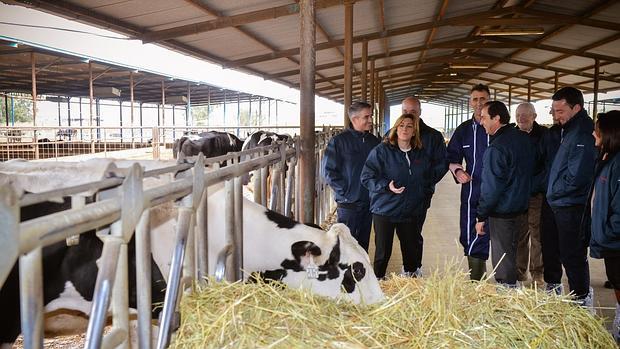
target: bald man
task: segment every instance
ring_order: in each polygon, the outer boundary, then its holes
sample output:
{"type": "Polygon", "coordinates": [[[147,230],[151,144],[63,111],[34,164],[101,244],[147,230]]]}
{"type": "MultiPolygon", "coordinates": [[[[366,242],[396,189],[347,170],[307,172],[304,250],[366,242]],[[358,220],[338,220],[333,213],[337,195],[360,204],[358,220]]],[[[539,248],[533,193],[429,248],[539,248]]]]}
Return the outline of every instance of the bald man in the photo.
{"type": "Polygon", "coordinates": [[[517,280],[522,282],[528,280],[528,263],[529,265],[529,272],[533,282],[537,283],[539,288],[543,287],[544,282],[543,277],[544,270],[543,265],[540,226],[541,209],[545,190],[540,184],[543,180],[545,169],[544,161],[542,157],[542,141],[548,129],[538,124],[535,120],[537,116],[536,111],[533,104],[527,102],[519,104],[516,110],[516,118],[518,129],[528,134],[535,150],[534,168],[532,182],[532,190],[529,202],[527,217],[528,228],[518,230],[523,233],[518,237],[517,252],[517,280]]]}
{"type": "Polygon", "coordinates": [[[448,165],[446,153],[446,148],[443,136],[440,132],[425,124],[421,118],[421,104],[418,98],[408,97],[402,101],[402,114],[412,114],[417,120],[419,124],[420,136],[422,141],[423,149],[427,159],[431,165],[431,171],[432,177],[428,187],[425,189],[426,199],[424,205],[424,211],[417,227],[415,240],[417,245],[415,249],[416,253],[416,271],[414,276],[418,277],[421,276],[421,272],[423,244],[422,230],[428,208],[430,207],[432,196],[434,193],[436,183],[440,181],[448,170],[448,165]]]}

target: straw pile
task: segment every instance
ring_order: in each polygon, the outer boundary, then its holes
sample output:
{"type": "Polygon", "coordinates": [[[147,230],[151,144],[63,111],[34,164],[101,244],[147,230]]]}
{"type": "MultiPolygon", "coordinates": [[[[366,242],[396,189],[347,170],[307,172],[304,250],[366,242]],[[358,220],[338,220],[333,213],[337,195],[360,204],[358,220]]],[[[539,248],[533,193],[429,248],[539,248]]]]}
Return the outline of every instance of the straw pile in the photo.
{"type": "Polygon", "coordinates": [[[214,283],[185,298],[181,305],[182,323],[172,343],[172,348],[438,348],[614,348],[616,343],[603,327],[602,320],[594,317],[587,311],[570,303],[567,298],[552,296],[537,290],[505,290],[487,282],[469,282],[466,275],[453,265],[426,278],[412,279],[395,276],[381,283],[387,299],[384,303],[370,306],[360,306],[319,297],[302,290],[296,290],[268,284],[214,283]]]}

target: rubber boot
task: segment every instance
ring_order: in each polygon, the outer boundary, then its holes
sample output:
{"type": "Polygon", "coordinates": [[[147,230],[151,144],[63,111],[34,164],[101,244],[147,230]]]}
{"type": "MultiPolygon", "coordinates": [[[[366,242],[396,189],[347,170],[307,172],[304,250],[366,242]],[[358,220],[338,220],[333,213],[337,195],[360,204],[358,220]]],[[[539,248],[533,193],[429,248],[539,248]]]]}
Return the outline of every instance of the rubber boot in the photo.
{"type": "Polygon", "coordinates": [[[485,273],[486,273],[486,262],[485,260],[469,256],[467,258],[468,262],[468,266],[470,271],[470,280],[476,280],[480,281],[485,273]]]}

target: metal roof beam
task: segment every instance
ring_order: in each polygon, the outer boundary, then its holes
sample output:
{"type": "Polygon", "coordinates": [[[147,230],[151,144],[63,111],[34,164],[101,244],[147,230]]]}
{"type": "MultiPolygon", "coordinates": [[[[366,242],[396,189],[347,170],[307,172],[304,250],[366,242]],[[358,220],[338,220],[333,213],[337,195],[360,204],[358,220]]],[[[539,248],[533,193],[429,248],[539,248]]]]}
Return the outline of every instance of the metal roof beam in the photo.
{"type": "MultiPolygon", "coordinates": [[[[500,9],[453,17],[436,21],[395,28],[353,37],[353,42],[356,43],[364,41],[369,41],[381,39],[393,36],[396,36],[448,25],[465,26],[475,25],[476,21],[483,20],[487,20],[491,17],[504,14],[513,13],[516,7],[508,7],[500,9]]],[[[276,51],[272,53],[248,57],[230,62],[223,66],[230,68],[271,60],[288,57],[299,54],[299,48],[293,48],[284,50],[276,51]]],[[[338,46],[344,45],[344,39],[329,42],[325,42],[315,45],[315,50],[323,50],[338,46]]]]}
{"type": "MultiPolygon", "coordinates": [[[[232,27],[237,27],[248,24],[271,19],[298,14],[300,6],[296,3],[284,5],[258,10],[230,16],[222,16],[216,19],[208,21],[204,21],[146,33],[142,35],[141,40],[146,43],[172,39],[183,36],[202,33],[214,30],[232,27]]],[[[315,4],[316,9],[327,8],[342,4],[344,0],[317,0],[315,4]]],[[[200,1],[190,1],[196,3],[200,1]]]]}

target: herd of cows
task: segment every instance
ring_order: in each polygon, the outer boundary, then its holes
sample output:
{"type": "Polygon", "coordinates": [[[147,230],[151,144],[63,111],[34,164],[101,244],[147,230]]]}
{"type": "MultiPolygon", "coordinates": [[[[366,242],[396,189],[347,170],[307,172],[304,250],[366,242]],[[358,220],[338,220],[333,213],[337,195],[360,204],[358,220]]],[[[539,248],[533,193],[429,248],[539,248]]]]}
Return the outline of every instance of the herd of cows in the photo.
{"type": "MultiPolygon", "coordinates": [[[[278,280],[292,287],[305,287],[320,295],[348,299],[356,303],[374,303],[383,300],[383,294],[373,273],[367,253],[360,247],[343,224],[335,224],[326,232],[315,226],[302,224],[244,198],[242,219],[244,236],[243,251],[244,270],[248,279],[259,276],[268,280],[278,280]]],[[[65,308],[89,316],[93,298],[99,259],[104,245],[94,230],[80,234],[79,244],[70,247],[63,241],[43,248],[43,272],[45,313],[65,308]]],[[[44,166],[29,164],[23,161],[0,162],[0,184],[9,182],[19,193],[42,192],[57,188],[60,183],[78,184],[102,179],[114,168],[128,167],[131,162],[98,159],[76,164],[50,163],[44,166]]],[[[175,161],[139,161],[145,170],[170,166],[201,153],[208,157],[219,156],[231,152],[269,145],[277,141],[286,140],[289,136],[263,131],[255,132],[244,141],[229,133],[212,131],[194,135],[185,135],[174,144],[175,161]]],[[[177,218],[175,205],[169,202],[151,208],[150,231],[152,246],[152,304],[163,303],[174,242],[174,235],[177,218]]],[[[226,244],[225,233],[225,193],[223,182],[209,187],[207,202],[209,274],[213,275],[217,256],[226,244]]],[[[17,262],[0,290],[0,309],[4,310],[0,322],[0,346],[12,343],[20,333],[19,284],[19,271],[17,262]]],[[[20,218],[25,221],[71,208],[71,199],[67,197],[55,202],[50,201],[21,207],[20,218]]],[[[136,280],[135,243],[133,238],[128,244],[129,266],[129,306],[136,309],[136,280]]],[[[155,178],[145,178],[143,184],[145,188],[165,185],[175,180],[172,172],[155,178]]],[[[156,319],[160,310],[154,306],[152,316],[156,319]]],[[[88,196],[87,200],[93,201],[97,196],[88,196]]]]}

